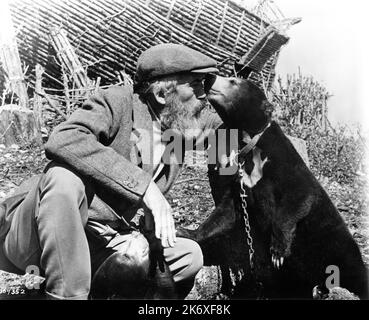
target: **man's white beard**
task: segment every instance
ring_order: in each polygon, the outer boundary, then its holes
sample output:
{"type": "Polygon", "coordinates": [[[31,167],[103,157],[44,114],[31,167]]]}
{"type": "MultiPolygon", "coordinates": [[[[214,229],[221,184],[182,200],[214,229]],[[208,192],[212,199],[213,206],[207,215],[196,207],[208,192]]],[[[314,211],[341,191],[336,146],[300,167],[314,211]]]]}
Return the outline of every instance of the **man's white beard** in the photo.
{"type": "Polygon", "coordinates": [[[206,105],[206,100],[198,100],[194,103],[182,103],[178,98],[177,93],[171,93],[167,98],[167,102],[165,106],[161,111],[160,115],[160,119],[164,127],[170,129],[178,131],[181,135],[187,139],[193,139],[193,133],[197,131],[197,132],[203,129],[203,120],[201,116],[202,111],[206,105]]]}

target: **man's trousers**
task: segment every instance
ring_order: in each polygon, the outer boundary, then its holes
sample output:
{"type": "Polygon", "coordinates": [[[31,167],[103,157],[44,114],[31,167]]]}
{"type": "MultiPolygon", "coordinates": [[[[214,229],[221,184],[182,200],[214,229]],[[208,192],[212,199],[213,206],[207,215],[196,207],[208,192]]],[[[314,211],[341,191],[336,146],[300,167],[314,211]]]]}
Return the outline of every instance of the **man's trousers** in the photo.
{"type": "MultiPolygon", "coordinates": [[[[46,293],[50,298],[69,299],[87,299],[90,290],[92,273],[96,267],[96,259],[115,251],[124,251],[127,247],[126,242],[130,239],[130,234],[120,233],[105,225],[100,225],[88,220],[88,210],[93,197],[90,186],[84,182],[82,178],[64,166],[55,165],[50,167],[42,177],[39,183],[33,187],[24,200],[17,208],[14,214],[10,229],[1,245],[4,255],[18,269],[24,271],[30,266],[38,266],[46,278],[46,293]],[[88,236],[88,230],[97,230],[96,225],[100,227],[100,234],[95,232],[93,237],[88,236]],[[96,236],[101,237],[101,241],[96,241],[96,236]]],[[[164,248],[164,257],[176,283],[181,283],[191,282],[204,263],[201,250],[197,243],[188,239],[178,238],[174,248],[164,248]]]]}

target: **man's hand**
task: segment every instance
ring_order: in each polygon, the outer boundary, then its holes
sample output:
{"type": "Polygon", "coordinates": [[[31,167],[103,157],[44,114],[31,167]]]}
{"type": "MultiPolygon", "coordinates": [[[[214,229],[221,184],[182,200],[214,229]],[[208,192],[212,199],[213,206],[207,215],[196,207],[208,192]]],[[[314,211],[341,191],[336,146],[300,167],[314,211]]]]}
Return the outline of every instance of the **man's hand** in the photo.
{"type": "MultiPolygon", "coordinates": [[[[153,180],[149,185],[147,189],[143,198],[144,203],[151,212],[155,223],[155,234],[156,238],[161,239],[162,247],[174,247],[174,243],[176,242],[176,234],[173,216],[172,215],[172,210],[169,204],[153,180]]],[[[150,221],[150,217],[145,217],[146,222],[150,221]]]]}

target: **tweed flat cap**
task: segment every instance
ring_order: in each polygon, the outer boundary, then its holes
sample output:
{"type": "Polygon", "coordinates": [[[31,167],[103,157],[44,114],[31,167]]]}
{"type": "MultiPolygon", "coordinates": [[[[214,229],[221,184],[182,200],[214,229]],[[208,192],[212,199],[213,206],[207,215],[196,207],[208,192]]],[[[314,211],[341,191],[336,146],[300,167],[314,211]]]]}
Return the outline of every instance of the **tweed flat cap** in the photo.
{"type": "Polygon", "coordinates": [[[183,72],[209,73],[218,72],[215,60],[197,51],[183,45],[173,44],[169,43],[167,44],[160,44],[152,47],[143,52],[138,59],[135,77],[135,82],[138,84],[144,81],[148,81],[160,78],[161,77],[183,72]]]}

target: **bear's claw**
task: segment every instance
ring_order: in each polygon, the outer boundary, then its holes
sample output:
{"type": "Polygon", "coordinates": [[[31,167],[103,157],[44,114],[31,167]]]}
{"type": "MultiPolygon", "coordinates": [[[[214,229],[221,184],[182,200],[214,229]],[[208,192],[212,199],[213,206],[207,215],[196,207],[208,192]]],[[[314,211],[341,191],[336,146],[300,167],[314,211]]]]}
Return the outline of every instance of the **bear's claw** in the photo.
{"type": "Polygon", "coordinates": [[[273,254],[272,255],[272,263],[274,267],[275,268],[279,270],[283,265],[284,261],[284,257],[278,257],[273,254]]]}

